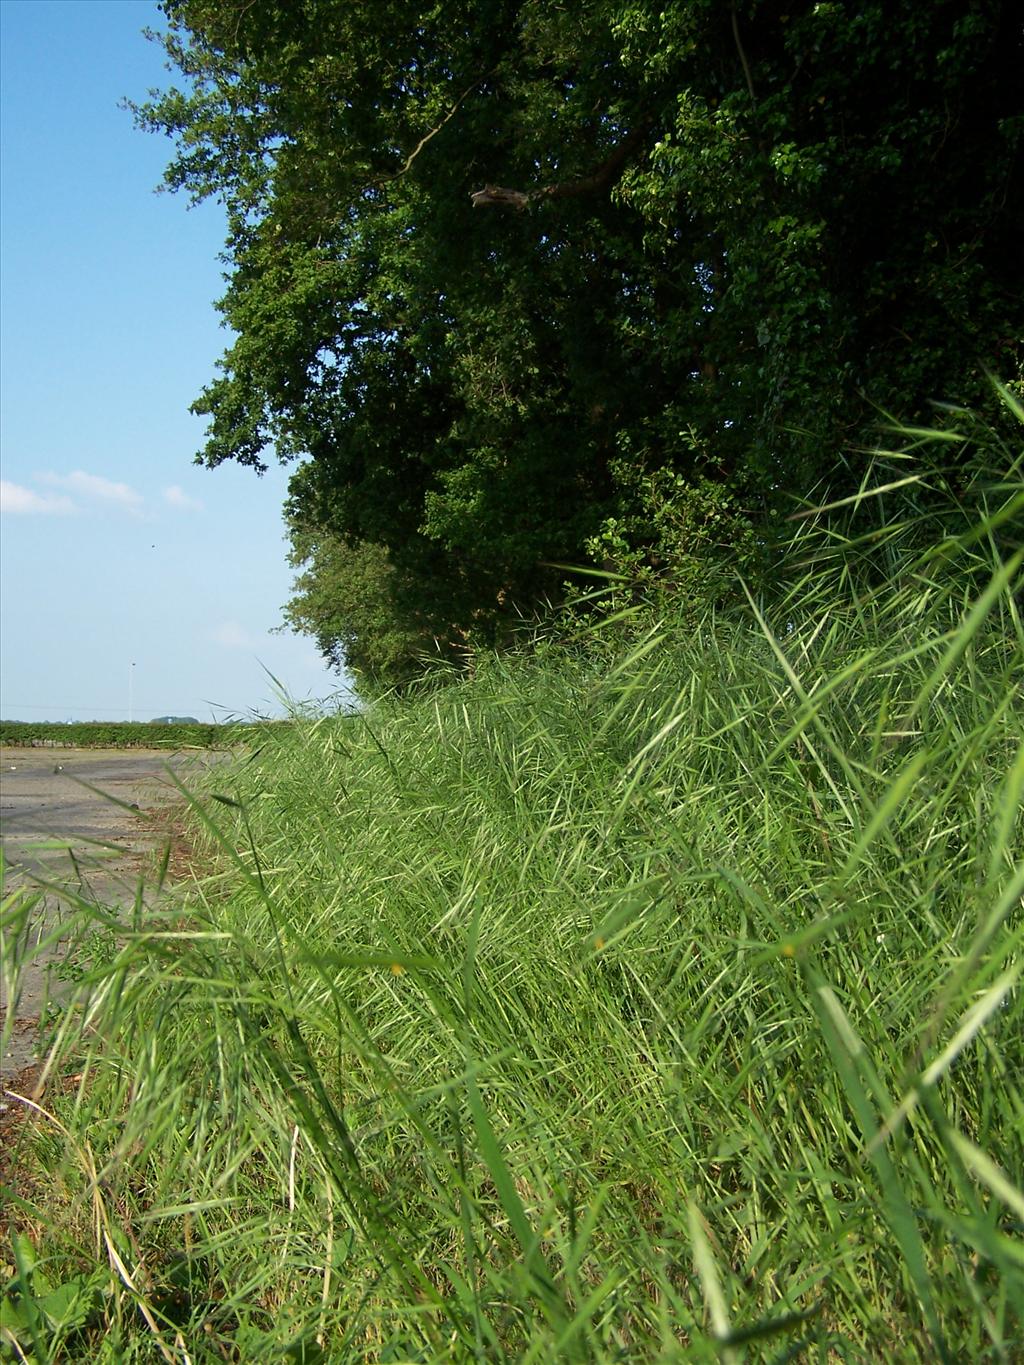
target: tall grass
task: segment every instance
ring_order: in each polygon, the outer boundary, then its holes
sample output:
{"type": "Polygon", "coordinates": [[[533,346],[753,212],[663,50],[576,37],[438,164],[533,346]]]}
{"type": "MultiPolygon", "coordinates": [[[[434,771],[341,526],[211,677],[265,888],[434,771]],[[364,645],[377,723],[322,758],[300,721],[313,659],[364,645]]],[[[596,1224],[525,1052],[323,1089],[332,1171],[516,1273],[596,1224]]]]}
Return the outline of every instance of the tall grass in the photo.
{"type": "Polygon", "coordinates": [[[1024,630],[1020,613],[1020,456],[999,451],[937,516],[920,463],[921,512],[895,520],[867,485],[855,511],[799,523],[789,594],[691,630],[648,619],[611,649],[589,642],[481,664],[474,678],[354,716],[314,720],[274,733],[192,810],[212,870],[122,933],[119,951],[88,973],[51,1058],[54,1075],[73,1067],[75,1084],[47,1101],[21,1164],[46,1178],[10,1203],[23,1232],[10,1308],[34,1326],[8,1330],[24,1357],[132,1360],[545,1361],[1020,1360],[1024,1354],[1024,1042],[1021,950],[1024,630]],[[61,1321],[33,1280],[86,1287],[61,1321]]]}

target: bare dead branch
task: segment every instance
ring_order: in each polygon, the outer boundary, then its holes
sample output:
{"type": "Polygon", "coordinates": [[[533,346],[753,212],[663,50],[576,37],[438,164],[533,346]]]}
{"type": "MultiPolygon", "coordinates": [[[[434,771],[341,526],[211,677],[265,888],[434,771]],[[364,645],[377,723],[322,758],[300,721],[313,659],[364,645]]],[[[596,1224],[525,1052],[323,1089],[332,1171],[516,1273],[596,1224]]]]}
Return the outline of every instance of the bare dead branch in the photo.
{"type": "Polygon", "coordinates": [[[497,207],[508,208],[518,211],[525,209],[538,192],[534,192],[533,195],[507,188],[491,185],[486,185],[481,189],[471,193],[472,207],[497,207]]]}
{"type": "Polygon", "coordinates": [[[646,136],[649,125],[643,122],[623,139],[591,174],[576,180],[549,184],[530,191],[524,191],[488,184],[470,195],[473,207],[495,207],[520,212],[541,199],[576,197],[611,189],[624,171],[627,161],[646,136]]]}

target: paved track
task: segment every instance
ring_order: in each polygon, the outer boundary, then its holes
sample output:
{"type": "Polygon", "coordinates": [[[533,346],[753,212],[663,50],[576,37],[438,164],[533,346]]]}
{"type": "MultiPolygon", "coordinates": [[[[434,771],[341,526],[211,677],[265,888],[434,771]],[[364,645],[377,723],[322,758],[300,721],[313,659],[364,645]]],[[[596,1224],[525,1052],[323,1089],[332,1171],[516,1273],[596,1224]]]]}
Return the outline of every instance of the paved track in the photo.
{"type": "Polygon", "coordinates": [[[58,927],[67,891],[102,904],[133,904],[143,858],[166,838],[167,820],[153,819],[152,812],[173,806],[180,797],[171,774],[185,775],[190,767],[216,759],[216,755],[175,755],[162,751],[39,748],[13,748],[0,751],[0,839],[4,864],[2,949],[5,959],[0,980],[0,1019],[11,1015],[0,1064],[5,1084],[35,1059],[37,1019],[48,995],[57,986],[49,969],[65,955],[60,940],[39,951],[40,940],[58,927]],[[13,1001],[9,999],[11,966],[14,956],[31,959],[19,974],[13,1001]],[[19,924],[15,913],[19,903],[38,889],[44,893],[19,924]]]}

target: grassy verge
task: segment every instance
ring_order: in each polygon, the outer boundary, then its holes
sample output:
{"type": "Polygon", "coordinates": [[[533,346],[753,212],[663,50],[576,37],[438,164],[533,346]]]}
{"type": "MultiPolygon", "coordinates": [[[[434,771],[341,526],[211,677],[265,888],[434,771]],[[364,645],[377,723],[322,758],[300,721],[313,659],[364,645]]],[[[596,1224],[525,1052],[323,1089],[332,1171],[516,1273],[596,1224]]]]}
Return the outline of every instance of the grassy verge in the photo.
{"type": "Polygon", "coordinates": [[[1024,635],[1018,603],[1022,552],[1005,539],[1021,500],[1018,463],[985,484],[962,526],[927,543],[888,522],[855,538],[806,533],[807,571],[783,601],[693,629],[655,621],[613,647],[590,640],[480,667],[475,678],[403,703],[268,731],[265,744],[194,809],[215,870],[121,933],[119,951],[87,973],[53,1050],[54,1070],[74,1068],[76,1084],[41,1116],[25,1158],[47,1173],[41,1201],[12,1201],[17,1225],[3,1319],[12,1358],[113,1360],[550,1361],[1018,1360],[1024,1348],[1024,1030],[1021,949],[1024,635]]]}

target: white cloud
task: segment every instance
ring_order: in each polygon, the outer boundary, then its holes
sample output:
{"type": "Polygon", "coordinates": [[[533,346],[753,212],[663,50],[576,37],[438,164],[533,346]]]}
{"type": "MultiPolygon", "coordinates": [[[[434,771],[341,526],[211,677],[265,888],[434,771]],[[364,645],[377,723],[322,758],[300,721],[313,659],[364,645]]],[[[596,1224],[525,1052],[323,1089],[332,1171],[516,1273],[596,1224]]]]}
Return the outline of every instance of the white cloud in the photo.
{"type": "Polygon", "coordinates": [[[53,496],[42,496],[29,489],[4,480],[0,480],[0,511],[18,515],[65,515],[78,510],[71,499],[63,495],[53,496]]]}
{"type": "Polygon", "coordinates": [[[66,475],[44,473],[36,476],[38,481],[54,487],[65,488],[84,497],[115,504],[125,510],[135,512],[140,510],[144,501],[142,495],[125,483],[115,482],[100,476],[78,470],[66,475]]]}
{"type": "Polygon", "coordinates": [[[174,508],[185,511],[204,511],[204,503],[200,500],[189,496],[179,485],[172,485],[162,489],[162,494],[165,501],[174,508]]]}
{"type": "Polygon", "coordinates": [[[213,642],[226,648],[252,650],[259,648],[265,643],[264,639],[255,636],[238,623],[234,621],[228,621],[220,624],[209,631],[209,637],[213,642]]]}

